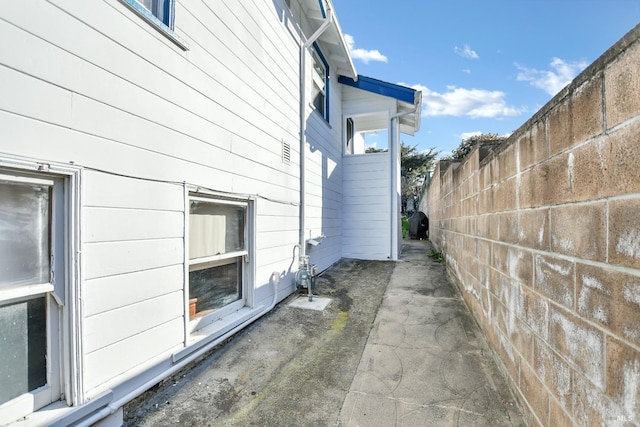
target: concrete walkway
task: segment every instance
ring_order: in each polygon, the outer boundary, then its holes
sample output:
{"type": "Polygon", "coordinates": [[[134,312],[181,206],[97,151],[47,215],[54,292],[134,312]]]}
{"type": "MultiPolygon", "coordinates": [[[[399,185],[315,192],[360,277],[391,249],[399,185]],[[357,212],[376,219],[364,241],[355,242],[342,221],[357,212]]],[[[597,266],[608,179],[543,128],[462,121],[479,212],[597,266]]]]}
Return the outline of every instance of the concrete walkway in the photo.
{"type": "Polygon", "coordinates": [[[332,300],[324,310],[299,308],[296,294],[282,302],[270,313],[246,329],[191,368],[155,387],[125,408],[125,423],[130,426],[334,426],[388,427],[395,426],[526,426],[525,422],[495,363],[483,337],[441,264],[428,257],[431,247],[428,242],[406,241],[399,262],[342,260],[318,278],[317,295],[332,300]]]}
{"type": "Polygon", "coordinates": [[[444,273],[444,268],[426,256],[426,246],[420,242],[406,242],[402,252],[402,261],[395,268],[353,381],[340,412],[339,424],[347,426],[496,426],[525,425],[520,413],[515,406],[504,380],[497,371],[481,333],[453,285],[444,273]]]}

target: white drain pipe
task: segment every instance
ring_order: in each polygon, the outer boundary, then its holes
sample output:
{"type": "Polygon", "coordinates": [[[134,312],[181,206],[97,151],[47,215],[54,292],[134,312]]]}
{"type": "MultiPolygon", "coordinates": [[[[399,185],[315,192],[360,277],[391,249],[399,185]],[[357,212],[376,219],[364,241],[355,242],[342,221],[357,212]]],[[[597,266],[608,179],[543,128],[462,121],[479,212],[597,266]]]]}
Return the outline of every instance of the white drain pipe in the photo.
{"type": "MultiPolygon", "coordinates": [[[[299,108],[300,130],[299,146],[300,154],[300,196],[299,219],[299,243],[300,251],[299,256],[301,260],[306,254],[305,228],[306,204],[306,112],[306,63],[307,51],[311,48],[314,43],[334,21],[334,14],[332,9],[327,4],[326,13],[326,18],[322,25],[300,46],[300,104],[299,108]]],[[[319,0],[320,6],[322,9],[322,0],[319,0]]]]}

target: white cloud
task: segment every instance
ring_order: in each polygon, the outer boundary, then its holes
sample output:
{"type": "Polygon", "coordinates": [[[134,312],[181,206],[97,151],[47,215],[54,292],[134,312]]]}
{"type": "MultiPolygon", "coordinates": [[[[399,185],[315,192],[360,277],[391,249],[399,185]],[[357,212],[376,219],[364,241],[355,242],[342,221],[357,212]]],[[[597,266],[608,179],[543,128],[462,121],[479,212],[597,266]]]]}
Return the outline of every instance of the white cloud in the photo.
{"type": "Polygon", "coordinates": [[[479,59],[479,56],[475,51],[471,49],[469,45],[464,45],[463,49],[457,46],[454,47],[454,52],[458,55],[464,58],[469,59],[479,59]]]}
{"type": "Polygon", "coordinates": [[[471,70],[469,69],[465,69],[461,71],[463,71],[463,73],[471,75],[469,74],[471,74],[471,70]]]}
{"type": "Polygon", "coordinates": [[[468,89],[451,86],[447,87],[447,92],[441,93],[430,90],[427,86],[416,85],[412,88],[422,91],[423,108],[422,112],[423,116],[465,116],[473,118],[496,118],[508,116],[517,116],[524,112],[524,109],[519,109],[508,105],[505,99],[506,93],[499,91],[491,91],[479,89],[468,89]]]}
{"type": "Polygon", "coordinates": [[[353,59],[358,59],[367,64],[371,61],[375,61],[387,63],[388,61],[387,57],[379,52],[378,50],[367,50],[359,48],[355,48],[355,42],[353,37],[349,34],[345,34],[344,37],[351,55],[353,59]]]}
{"type": "Polygon", "coordinates": [[[568,62],[559,58],[553,57],[550,63],[551,70],[539,70],[522,66],[516,63],[515,66],[520,70],[516,80],[529,82],[530,85],[543,90],[553,96],[573,80],[573,78],[581,72],[589,64],[584,61],[572,62],[568,62]]]}

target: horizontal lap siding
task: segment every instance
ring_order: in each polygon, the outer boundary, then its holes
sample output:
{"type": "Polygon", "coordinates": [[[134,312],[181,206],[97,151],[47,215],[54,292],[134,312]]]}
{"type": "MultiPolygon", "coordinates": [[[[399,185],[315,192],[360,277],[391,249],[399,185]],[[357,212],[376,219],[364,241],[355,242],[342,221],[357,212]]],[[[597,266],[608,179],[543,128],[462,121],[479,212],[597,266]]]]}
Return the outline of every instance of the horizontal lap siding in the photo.
{"type": "Polygon", "coordinates": [[[105,387],[102,383],[116,377],[152,357],[165,353],[168,349],[182,346],[184,338],[183,329],[178,327],[184,323],[183,263],[184,203],[182,186],[116,176],[108,174],[88,171],[85,175],[83,193],[83,281],[82,295],[84,315],[83,346],[86,363],[85,378],[88,389],[105,387]],[[112,358],[115,352],[121,356],[116,363],[101,363],[112,358]],[[161,339],[157,339],[159,331],[163,331],[161,339]]]}
{"type": "Polygon", "coordinates": [[[389,214],[390,216],[389,179],[389,159],[387,153],[345,157],[344,170],[343,220],[344,240],[343,257],[371,259],[388,259],[389,255],[390,235],[389,214]]]}
{"type": "MultiPolygon", "coordinates": [[[[337,77],[330,69],[331,75],[329,87],[331,104],[329,109],[330,115],[328,123],[318,112],[307,109],[306,131],[307,149],[306,172],[305,239],[323,237],[319,245],[315,246],[307,245],[306,249],[312,263],[317,265],[321,271],[326,269],[340,259],[342,241],[342,181],[343,177],[342,160],[342,138],[341,91],[337,83],[337,77]]],[[[307,79],[307,90],[309,100],[311,92],[311,80],[307,79]]],[[[307,55],[307,64],[311,64],[311,57],[307,55]]],[[[309,65],[307,72],[311,73],[309,65]]]]}
{"type": "MultiPolygon", "coordinates": [[[[117,0],[92,1],[53,0],[49,2],[26,0],[5,5],[0,15],[0,74],[0,154],[47,162],[74,163],[82,168],[82,283],[84,380],[89,396],[109,387],[132,373],[184,346],[184,183],[218,191],[256,196],[256,287],[269,289],[269,277],[274,271],[290,274],[294,245],[298,239],[299,180],[298,43],[279,18],[272,1],[241,3],[234,1],[176,3],[176,32],[191,48],[183,52],[117,0]],[[291,164],[282,163],[282,143],[291,146],[291,164]]],[[[329,178],[320,153],[309,153],[310,223],[330,212],[325,233],[340,244],[340,169],[329,178]],[[322,192],[323,184],[329,184],[331,191],[322,192]]],[[[310,126],[313,139],[338,165],[341,127],[338,107],[334,107],[333,129],[320,122],[310,126]]],[[[335,242],[320,259],[325,264],[335,263],[335,242]]],[[[262,289],[259,304],[271,298],[262,289]]]]}

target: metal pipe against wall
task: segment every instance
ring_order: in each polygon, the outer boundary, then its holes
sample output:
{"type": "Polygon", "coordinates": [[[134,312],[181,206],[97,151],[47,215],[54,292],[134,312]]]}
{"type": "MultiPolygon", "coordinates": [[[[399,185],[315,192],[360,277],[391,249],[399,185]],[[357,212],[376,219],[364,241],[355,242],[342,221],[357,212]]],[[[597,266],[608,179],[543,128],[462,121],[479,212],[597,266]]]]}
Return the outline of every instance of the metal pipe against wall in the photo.
{"type": "Polygon", "coordinates": [[[300,46],[300,76],[299,80],[300,92],[300,135],[299,139],[300,161],[300,197],[299,220],[299,235],[300,255],[301,257],[306,255],[305,229],[306,225],[305,221],[306,211],[306,60],[307,52],[315,42],[334,21],[332,8],[327,7],[326,14],[327,17],[320,27],[300,46]]]}

